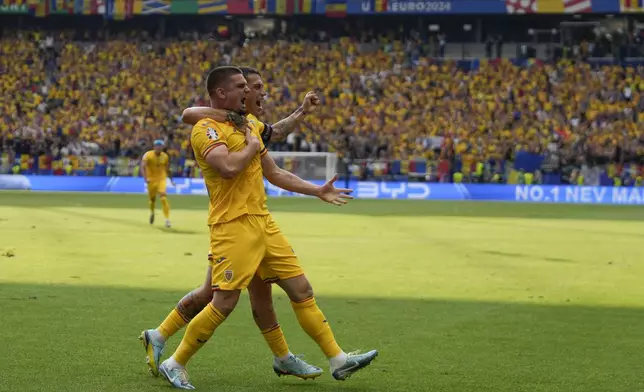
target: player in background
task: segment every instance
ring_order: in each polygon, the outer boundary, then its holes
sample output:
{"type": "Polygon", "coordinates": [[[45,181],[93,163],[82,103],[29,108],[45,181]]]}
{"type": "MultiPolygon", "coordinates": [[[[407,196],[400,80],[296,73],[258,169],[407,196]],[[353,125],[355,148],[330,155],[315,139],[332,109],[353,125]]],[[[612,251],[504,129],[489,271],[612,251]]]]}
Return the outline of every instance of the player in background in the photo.
{"type": "MultiPolygon", "coordinates": [[[[249,121],[256,121],[261,131],[262,140],[265,144],[272,140],[283,140],[305,116],[314,111],[319,103],[317,95],[313,92],[307,93],[301,106],[288,117],[272,125],[262,123],[256,118],[263,113],[262,103],[266,94],[259,71],[246,67],[240,68],[250,87],[250,91],[246,98],[246,116],[231,111],[206,107],[193,107],[183,111],[183,122],[194,125],[201,120],[208,118],[220,122],[232,121],[240,128],[245,127],[249,121]]],[[[274,311],[272,296],[271,283],[265,282],[257,275],[251,282],[248,289],[254,321],[262,333],[274,356],[273,369],[279,376],[290,375],[305,379],[319,377],[323,372],[319,367],[311,365],[291,353],[274,311]]],[[[182,298],[177,305],[157,328],[143,331],[140,337],[147,354],[146,360],[152,374],[158,375],[159,361],[167,340],[192,320],[212,299],[211,267],[208,267],[205,283],[182,298]]]]}
{"type": "Polygon", "coordinates": [[[170,211],[170,205],[167,199],[166,184],[168,177],[174,187],[174,183],[169,168],[169,156],[163,150],[165,144],[163,140],[155,140],[153,144],[153,150],[149,150],[143,155],[141,167],[142,175],[147,185],[148,191],[150,214],[149,223],[153,225],[155,217],[156,196],[159,195],[162,205],[163,211],[165,218],[165,226],[171,228],[171,223],[169,219],[170,211]]]}
{"type": "MultiPolygon", "coordinates": [[[[160,365],[159,371],[175,388],[194,389],[188,380],[185,364],[209,339],[235,308],[242,290],[247,287],[257,272],[266,281],[275,281],[288,295],[297,318],[302,328],[318,344],[329,360],[332,375],[335,379],[344,380],[373,361],[378,353],[374,350],[364,354],[346,353],[339,347],[324,315],[316,304],[312,289],[290,245],[267,211],[263,177],[273,184],[286,190],[317,197],[326,202],[339,206],[343,205],[351,198],[349,189],[336,189],[333,184],[337,177],[320,186],[309,183],[277,166],[260,140],[260,129],[257,122],[251,121],[245,130],[236,129],[234,125],[206,119],[198,122],[191,132],[191,143],[197,162],[202,169],[210,201],[209,205],[210,249],[213,254],[212,277],[213,299],[188,325],[183,339],[174,354],[160,365]]],[[[233,67],[218,67],[208,75],[207,87],[213,107],[241,112],[245,110],[245,99],[250,90],[240,69],[233,67]]]]}

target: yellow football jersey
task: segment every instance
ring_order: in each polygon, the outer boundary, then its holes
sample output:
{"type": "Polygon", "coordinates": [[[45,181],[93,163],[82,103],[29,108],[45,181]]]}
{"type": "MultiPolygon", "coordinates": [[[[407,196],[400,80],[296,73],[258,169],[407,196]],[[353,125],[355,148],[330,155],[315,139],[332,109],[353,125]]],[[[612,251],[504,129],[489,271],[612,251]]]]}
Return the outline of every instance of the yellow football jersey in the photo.
{"type": "Polygon", "coordinates": [[[193,127],[190,140],[196,160],[203,172],[203,177],[210,198],[208,225],[228,222],[243,215],[268,215],[261,163],[261,155],[268,153],[261,138],[261,131],[260,121],[250,121],[251,132],[260,139],[261,149],[244,170],[232,179],[223,179],[218,172],[206,163],[205,156],[216,147],[223,144],[228,148],[229,152],[239,152],[247,145],[244,132],[236,129],[231,124],[217,122],[211,119],[203,119],[193,127]]]}
{"type": "Polygon", "coordinates": [[[247,114],[246,117],[249,122],[249,124],[258,126],[258,130],[261,135],[261,139],[265,146],[269,143],[272,135],[272,130],[273,132],[272,126],[269,125],[260,121],[255,115],[251,114],[247,114]]]}
{"type": "Polygon", "coordinates": [[[154,150],[150,150],[145,153],[142,160],[146,163],[146,174],[149,181],[159,181],[167,179],[167,172],[169,164],[169,157],[164,151],[157,155],[154,150]]]}

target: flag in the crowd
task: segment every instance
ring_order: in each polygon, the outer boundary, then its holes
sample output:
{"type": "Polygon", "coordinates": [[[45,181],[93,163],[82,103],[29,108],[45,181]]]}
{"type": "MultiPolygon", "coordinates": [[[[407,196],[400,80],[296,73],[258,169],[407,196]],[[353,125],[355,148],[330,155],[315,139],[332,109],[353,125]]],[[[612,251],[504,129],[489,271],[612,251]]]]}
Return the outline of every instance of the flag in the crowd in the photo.
{"type": "MultiPolygon", "coordinates": [[[[520,14],[535,13],[537,9],[537,0],[527,0],[529,1],[521,0],[506,0],[506,10],[508,14],[520,14]]],[[[544,2],[548,1],[551,3],[554,1],[558,1],[561,6],[561,0],[539,0],[539,6],[543,6],[544,2]]],[[[547,7],[549,4],[544,5],[547,7]]]]}
{"type": "Polygon", "coordinates": [[[253,13],[253,5],[251,1],[245,0],[227,0],[227,9],[229,14],[247,15],[253,13]]]}
{"type": "Polygon", "coordinates": [[[388,8],[388,0],[375,0],[375,7],[374,7],[376,12],[386,12],[388,8]]]}
{"type": "Polygon", "coordinates": [[[249,8],[253,10],[253,13],[258,14],[263,14],[267,13],[267,0],[249,0],[249,8]]]}
{"type": "Polygon", "coordinates": [[[39,2],[39,3],[36,7],[35,12],[35,16],[38,17],[45,17],[49,15],[50,11],[51,2],[46,0],[46,1],[39,2]]]}
{"type": "Polygon", "coordinates": [[[198,14],[226,14],[228,11],[228,7],[227,0],[198,0],[198,14]]]}
{"type": "Polygon", "coordinates": [[[587,13],[592,12],[592,4],[591,0],[563,0],[564,6],[564,13],[587,13]]]}
{"type": "Polygon", "coordinates": [[[309,14],[313,13],[315,9],[315,4],[316,0],[294,0],[295,9],[293,13],[309,14]]]}
{"type": "Polygon", "coordinates": [[[27,5],[29,6],[33,4],[27,0],[0,0],[0,5],[13,6],[22,6],[27,5]]]}
{"type": "Polygon", "coordinates": [[[73,0],[49,0],[47,1],[51,1],[50,10],[51,13],[68,13],[73,14],[73,0]]]}
{"type": "Polygon", "coordinates": [[[134,0],[106,0],[106,4],[107,12],[105,13],[105,17],[117,20],[122,20],[131,18],[133,16],[134,8],[134,0]]]}
{"type": "Polygon", "coordinates": [[[76,0],[77,2],[82,1],[83,1],[83,14],[88,15],[94,15],[98,14],[98,6],[99,8],[98,0],[76,0]]]}
{"type": "Polygon", "coordinates": [[[169,0],[143,0],[142,11],[143,14],[169,14],[171,6],[169,0]]]}
{"type": "Polygon", "coordinates": [[[288,12],[290,14],[292,14],[292,7],[290,7],[287,7],[287,1],[292,5],[293,1],[289,0],[273,0],[276,4],[275,5],[275,13],[279,15],[286,15],[289,8],[290,8],[290,12],[288,12]]]}
{"type": "Polygon", "coordinates": [[[637,13],[644,12],[644,0],[621,0],[621,11],[624,12],[635,12],[637,13]]]}
{"type": "Polygon", "coordinates": [[[347,12],[347,0],[326,0],[325,13],[329,17],[342,17],[346,16],[347,12]]]}
{"type": "Polygon", "coordinates": [[[196,0],[184,0],[180,1],[170,1],[170,14],[195,14],[199,13],[199,5],[196,0]]]}

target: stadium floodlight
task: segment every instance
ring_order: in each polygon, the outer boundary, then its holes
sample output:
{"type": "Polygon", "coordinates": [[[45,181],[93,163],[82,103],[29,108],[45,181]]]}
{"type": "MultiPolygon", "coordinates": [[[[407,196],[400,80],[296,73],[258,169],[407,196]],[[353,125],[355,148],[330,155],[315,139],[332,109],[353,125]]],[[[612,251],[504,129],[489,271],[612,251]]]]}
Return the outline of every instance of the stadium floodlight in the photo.
{"type": "Polygon", "coordinates": [[[463,26],[463,30],[467,32],[471,31],[472,29],[472,25],[470,24],[464,24],[463,26]]]}

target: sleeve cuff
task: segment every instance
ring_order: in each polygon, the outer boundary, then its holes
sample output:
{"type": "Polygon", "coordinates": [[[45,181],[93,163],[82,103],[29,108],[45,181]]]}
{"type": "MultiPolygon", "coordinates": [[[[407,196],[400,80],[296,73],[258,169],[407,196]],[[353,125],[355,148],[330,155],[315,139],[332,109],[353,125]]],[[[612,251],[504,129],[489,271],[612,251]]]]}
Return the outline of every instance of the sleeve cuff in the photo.
{"type": "Polygon", "coordinates": [[[214,143],[209,145],[204,151],[202,155],[205,158],[212,150],[218,146],[222,145],[226,145],[226,143],[222,142],[216,142],[214,143]]]}

